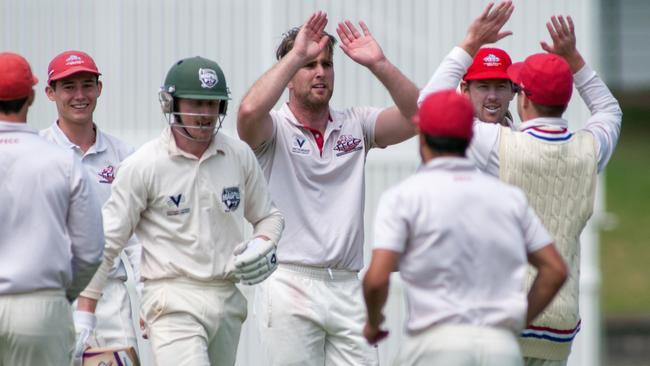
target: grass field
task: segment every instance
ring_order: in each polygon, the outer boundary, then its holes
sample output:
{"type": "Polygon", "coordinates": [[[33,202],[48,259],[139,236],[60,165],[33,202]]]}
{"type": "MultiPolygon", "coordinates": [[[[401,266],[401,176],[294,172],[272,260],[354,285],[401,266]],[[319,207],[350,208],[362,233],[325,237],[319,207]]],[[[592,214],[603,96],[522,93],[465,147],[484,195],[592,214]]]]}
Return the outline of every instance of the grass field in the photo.
{"type": "Polygon", "coordinates": [[[617,224],[612,230],[602,232],[601,241],[602,298],[602,308],[605,316],[636,315],[650,315],[650,99],[646,99],[646,105],[637,102],[635,106],[626,107],[625,99],[622,99],[624,115],[621,137],[615,153],[606,170],[606,203],[607,211],[616,216],[617,224]]]}

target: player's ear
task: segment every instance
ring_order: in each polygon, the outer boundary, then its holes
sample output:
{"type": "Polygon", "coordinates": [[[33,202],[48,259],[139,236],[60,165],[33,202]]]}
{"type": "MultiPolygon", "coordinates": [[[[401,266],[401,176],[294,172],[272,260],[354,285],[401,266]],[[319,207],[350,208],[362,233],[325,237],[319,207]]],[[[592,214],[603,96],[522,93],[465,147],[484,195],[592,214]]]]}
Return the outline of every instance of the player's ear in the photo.
{"type": "Polygon", "coordinates": [[[103,85],[102,81],[101,80],[97,80],[98,94],[98,96],[100,96],[102,91],[103,85]]]}

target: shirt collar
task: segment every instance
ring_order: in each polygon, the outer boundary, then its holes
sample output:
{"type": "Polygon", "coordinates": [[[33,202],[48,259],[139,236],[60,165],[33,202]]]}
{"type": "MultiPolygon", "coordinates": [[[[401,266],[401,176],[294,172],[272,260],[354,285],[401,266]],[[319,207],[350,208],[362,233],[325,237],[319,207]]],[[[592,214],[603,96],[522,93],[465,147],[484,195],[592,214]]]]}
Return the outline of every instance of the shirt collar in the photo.
{"type": "Polygon", "coordinates": [[[518,127],[519,131],[522,131],[529,128],[534,127],[549,127],[553,129],[557,129],[559,130],[568,128],[568,123],[565,119],[554,117],[541,117],[533,119],[521,123],[518,127]]]}
{"type": "Polygon", "coordinates": [[[38,130],[33,128],[26,123],[20,122],[21,123],[13,122],[0,121],[0,132],[16,132],[29,133],[38,134],[38,130]]]}
{"type": "MultiPolygon", "coordinates": [[[[331,130],[340,130],[342,126],[343,122],[342,114],[332,110],[333,109],[329,109],[329,122],[325,130],[333,129],[331,130]]],[[[308,129],[310,129],[309,127],[305,126],[298,121],[293,113],[289,107],[288,102],[283,104],[281,110],[286,117],[287,121],[297,127],[308,129]]]]}
{"type": "Polygon", "coordinates": [[[472,161],[465,157],[449,157],[445,156],[443,157],[437,157],[432,159],[428,162],[420,167],[418,171],[440,170],[461,171],[477,171],[476,165],[472,161]]]}
{"type": "MultiPolygon", "coordinates": [[[[70,140],[65,134],[60,127],[57,119],[52,126],[53,136],[57,144],[71,149],[75,149],[79,150],[79,146],[70,141],[70,140]]],[[[95,131],[95,143],[86,151],[85,155],[96,153],[104,152],[108,147],[106,143],[105,138],[101,132],[93,122],[93,127],[95,131]]]]}
{"type": "MultiPolygon", "coordinates": [[[[190,159],[199,160],[197,157],[180,149],[177,145],[172,133],[171,127],[166,127],[161,134],[161,140],[166,147],[170,156],[181,156],[190,159]]],[[[213,138],[200,160],[206,159],[218,153],[225,154],[225,150],[221,147],[225,143],[222,134],[217,133],[213,138]]]]}

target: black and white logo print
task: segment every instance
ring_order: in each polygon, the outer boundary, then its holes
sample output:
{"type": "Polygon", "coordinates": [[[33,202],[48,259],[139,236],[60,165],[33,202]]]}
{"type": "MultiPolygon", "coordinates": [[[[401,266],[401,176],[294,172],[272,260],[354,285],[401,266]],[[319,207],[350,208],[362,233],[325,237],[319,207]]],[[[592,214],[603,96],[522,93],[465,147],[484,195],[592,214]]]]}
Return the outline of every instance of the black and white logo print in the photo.
{"type": "Polygon", "coordinates": [[[233,211],[237,209],[240,203],[241,197],[240,191],[238,187],[228,187],[223,189],[222,196],[222,201],[226,207],[226,212],[233,211]]]}

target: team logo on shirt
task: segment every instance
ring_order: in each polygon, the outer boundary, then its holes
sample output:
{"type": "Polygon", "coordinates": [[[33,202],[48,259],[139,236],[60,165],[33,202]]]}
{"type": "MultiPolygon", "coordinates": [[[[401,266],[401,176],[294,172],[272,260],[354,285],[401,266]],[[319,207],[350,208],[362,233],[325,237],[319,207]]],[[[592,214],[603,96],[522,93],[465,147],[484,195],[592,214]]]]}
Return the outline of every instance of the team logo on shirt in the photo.
{"type": "Polygon", "coordinates": [[[217,74],[214,70],[205,68],[199,68],[198,72],[199,76],[199,80],[201,81],[201,87],[204,88],[211,89],[219,82],[217,74]]]}
{"type": "Polygon", "coordinates": [[[190,208],[186,207],[185,209],[180,206],[186,202],[186,198],[183,194],[174,195],[168,196],[167,203],[166,201],[167,206],[172,209],[166,212],[167,216],[174,216],[179,215],[186,214],[190,212],[190,208]]]}
{"type": "Polygon", "coordinates": [[[305,137],[295,133],[292,139],[292,143],[291,152],[297,154],[305,155],[309,155],[311,152],[310,148],[309,150],[309,145],[305,137]]]}
{"type": "Polygon", "coordinates": [[[112,183],[115,178],[115,170],[114,166],[110,165],[104,167],[98,174],[100,178],[99,182],[101,183],[112,184],[112,183]]]}
{"type": "Polygon", "coordinates": [[[241,198],[240,192],[238,187],[229,187],[223,189],[222,196],[222,201],[226,207],[226,212],[234,211],[238,208],[241,198]]]}
{"type": "Polygon", "coordinates": [[[341,135],[336,142],[334,150],[337,151],[336,156],[344,155],[352,152],[361,150],[364,146],[360,146],[361,140],[360,138],[356,138],[351,135],[341,135]]]}

